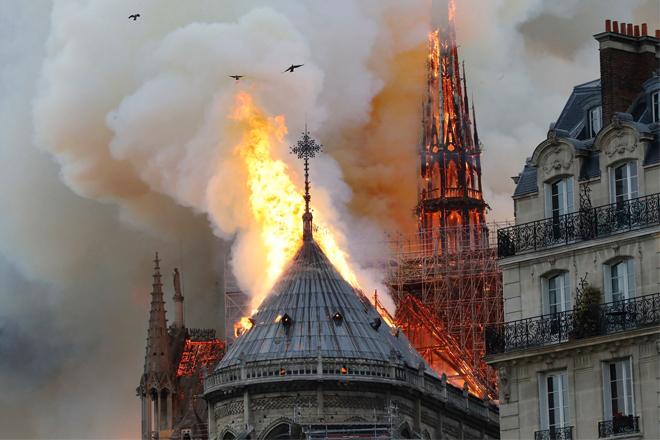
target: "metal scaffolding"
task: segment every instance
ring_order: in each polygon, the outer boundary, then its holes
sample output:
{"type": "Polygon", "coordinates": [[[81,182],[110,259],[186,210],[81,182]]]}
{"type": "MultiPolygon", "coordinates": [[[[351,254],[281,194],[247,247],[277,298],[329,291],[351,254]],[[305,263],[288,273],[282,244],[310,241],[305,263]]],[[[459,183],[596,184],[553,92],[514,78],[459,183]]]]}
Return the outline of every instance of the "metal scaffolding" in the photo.
{"type": "Polygon", "coordinates": [[[502,287],[502,274],[497,264],[496,233],[501,224],[491,224],[487,226],[479,225],[480,231],[473,231],[471,227],[445,228],[431,232],[423,231],[411,237],[397,236],[389,239],[394,258],[388,266],[388,280],[397,308],[395,319],[397,325],[403,329],[413,345],[437,372],[447,374],[449,381],[460,386],[466,384],[472,393],[485,397],[496,398],[496,374],[482,360],[485,353],[484,331],[486,326],[503,322],[502,287]],[[455,237],[458,244],[451,252],[442,252],[441,237],[455,237]],[[475,241],[474,236],[482,237],[475,241]]]}

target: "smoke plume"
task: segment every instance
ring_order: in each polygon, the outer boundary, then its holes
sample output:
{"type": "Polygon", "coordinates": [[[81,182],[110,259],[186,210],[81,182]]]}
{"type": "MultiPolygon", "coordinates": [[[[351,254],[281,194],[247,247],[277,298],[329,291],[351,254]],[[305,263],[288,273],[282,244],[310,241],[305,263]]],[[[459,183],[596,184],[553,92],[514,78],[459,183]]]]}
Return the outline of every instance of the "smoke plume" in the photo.
{"type": "MultiPolygon", "coordinates": [[[[160,250],[165,274],[178,265],[183,274],[187,322],[192,326],[219,327],[215,282],[221,282],[225,240],[237,239],[233,255],[242,287],[253,290],[252,278],[261,268],[248,256],[258,254],[260,243],[248,228],[247,193],[233,151],[241,135],[228,117],[238,91],[249,92],[268,116],[284,115],[290,135],[272,154],[287,165],[298,188],[302,181],[301,165],[287,151],[306,123],[326,152],[312,163],[313,207],[335,226],[340,241],[358,268],[382,253],[383,231],[412,230],[417,167],[416,148],[423,91],[426,38],[432,18],[440,23],[447,4],[425,0],[252,1],[178,0],[9,0],[0,2],[0,162],[0,316],[0,438],[135,438],[139,430],[139,407],[134,392],[142,368],[153,251],[160,250]],[[281,72],[292,63],[305,65],[293,74],[281,72]],[[137,11],[141,16],[136,22],[126,18],[137,11]],[[247,75],[238,83],[227,75],[247,75]]],[[[483,163],[491,220],[511,217],[511,181],[561,108],[572,86],[598,76],[596,47],[590,35],[601,31],[603,19],[658,21],[652,1],[589,0],[561,2],[458,0],[457,23],[460,52],[466,60],[469,88],[474,94],[480,135],[486,147],[483,163]],[[557,40],[547,29],[562,28],[557,40]]],[[[362,271],[365,288],[378,284],[374,274],[362,271]]]]}

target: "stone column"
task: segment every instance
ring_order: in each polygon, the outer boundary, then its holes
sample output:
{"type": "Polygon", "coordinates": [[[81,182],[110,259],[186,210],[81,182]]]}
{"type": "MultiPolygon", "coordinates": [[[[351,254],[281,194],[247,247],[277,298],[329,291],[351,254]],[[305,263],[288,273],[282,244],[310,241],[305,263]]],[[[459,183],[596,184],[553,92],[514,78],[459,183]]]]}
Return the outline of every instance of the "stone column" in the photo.
{"type": "Polygon", "coordinates": [[[152,395],[148,393],[146,396],[146,403],[147,407],[146,410],[147,414],[146,429],[146,439],[150,440],[152,428],[153,418],[153,402],[152,395]]]}
{"type": "Polygon", "coordinates": [[[249,394],[247,389],[244,390],[243,398],[244,414],[243,416],[246,430],[249,429],[250,424],[251,426],[250,419],[250,401],[249,394]]]}
{"type": "Polygon", "coordinates": [[[147,423],[148,419],[147,412],[148,405],[147,404],[147,396],[143,395],[141,397],[141,435],[143,440],[147,438],[146,433],[148,428],[147,423]]]}
{"type": "Polygon", "coordinates": [[[154,399],[154,425],[153,430],[156,431],[160,431],[160,392],[157,392],[154,399]]]}
{"type": "Polygon", "coordinates": [[[217,430],[216,421],[214,407],[213,403],[209,401],[207,404],[207,409],[209,440],[216,440],[217,430]]]}

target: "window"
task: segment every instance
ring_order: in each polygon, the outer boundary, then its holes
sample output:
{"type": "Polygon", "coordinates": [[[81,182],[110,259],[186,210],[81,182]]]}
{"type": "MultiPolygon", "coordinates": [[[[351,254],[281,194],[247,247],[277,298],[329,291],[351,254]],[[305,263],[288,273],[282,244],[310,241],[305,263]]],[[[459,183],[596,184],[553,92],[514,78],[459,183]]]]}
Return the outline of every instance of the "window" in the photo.
{"type": "Polygon", "coordinates": [[[569,426],[570,423],[568,389],[567,371],[560,371],[541,375],[540,386],[540,397],[539,401],[540,407],[540,416],[541,428],[544,430],[553,430],[569,426]]]}
{"type": "Polygon", "coordinates": [[[546,185],[546,217],[558,220],[560,216],[568,213],[573,212],[573,176],[570,177],[562,178],[546,185]]]}
{"type": "Polygon", "coordinates": [[[651,94],[652,117],[653,122],[660,122],[660,91],[657,91],[651,94]]]}
{"type": "Polygon", "coordinates": [[[544,295],[543,306],[544,304],[544,314],[553,314],[569,310],[571,307],[569,277],[567,272],[566,272],[542,278],[544,295]]]}
{"type": "Polygon", "coordinates": [[[606,302],[619,301],[629,299],[635,296],[635,273],[634,260],[631,258],[625,260],[621,260],[604,266],[604,271],[605,298],[606,302]]]}
{"type": "Polygon", "coordinates": [[[592,108],[588,112],[588,117],[589,137],[592,138],[596,136],[602,127],[602,106],[597,106],[592,108]]]}
{"type": "Polygon", "coordinates": [[[637,161],[630,161],[615,167],[611,171],[610,183],[611,201],[613,203],[618,203],[638,197],[637,161]]]}
{"type": "Polygon", "coordinates": [[[604,363],[603,365],[604,415],[606,420],[611,420],[615,417],[630,415],[634,415],[633,380],[632,381],[631,359],[627,358],[604,363]]]}

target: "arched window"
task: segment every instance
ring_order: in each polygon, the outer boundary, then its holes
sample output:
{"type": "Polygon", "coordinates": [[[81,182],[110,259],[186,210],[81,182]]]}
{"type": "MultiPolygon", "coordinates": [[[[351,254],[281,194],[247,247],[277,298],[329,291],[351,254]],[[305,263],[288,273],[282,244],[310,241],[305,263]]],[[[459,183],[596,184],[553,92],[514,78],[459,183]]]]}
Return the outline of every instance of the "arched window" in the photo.
{"type": "Polygon", "coordinates": [[[610,172],[610,197],[611,203],[620,203],[638,197],[638,184],[637,161],[633,160],[611,167],[610,172]]]}
{"type": "Polygon", "coordinates": [[[633,258],[620,258],[607,263],[603,266],[605,299],[606,302],[621,301],[635,297],[635,267],[633,258]]]}
{"type": "Polygon", "coordinates": [[[572,296],[570,288],[569,272],[560,272],[554,271],[542,277],[542,289],[543,295],[542,300],[543,314],[554,314],[570,310],[572,306],[572,296]]]}
{"type": "Polygon", "coordinates": [[[289,440],[291,437],[291,426],[287,423],[281,423],[270,430],[264,438],[267,440],[289,440]]]}
{"type": "Polygon", "coordinates": [[[560,216],[574,211],[573,182],[573,176],[567,176],[551,181],[545,184],[545,195],[546,217],[558,221],[560,216]]]}

